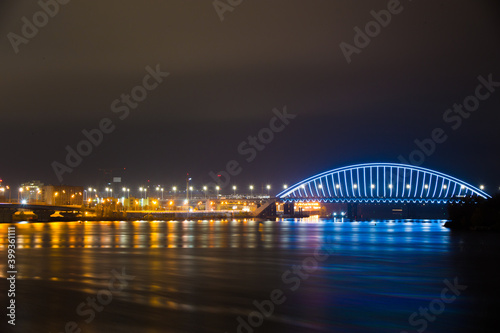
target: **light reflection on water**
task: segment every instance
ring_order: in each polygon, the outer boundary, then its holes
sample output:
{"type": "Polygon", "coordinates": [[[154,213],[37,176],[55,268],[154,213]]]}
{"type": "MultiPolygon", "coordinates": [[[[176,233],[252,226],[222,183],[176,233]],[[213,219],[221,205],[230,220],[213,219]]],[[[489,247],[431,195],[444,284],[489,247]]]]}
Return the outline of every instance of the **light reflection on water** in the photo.
{"type": "MultiPolygon", "coordinates": [[[[458,260],[464,245],[472,244],[443,227],[443,221],[388,221],[344,222],[321,219],[306,219],[275,222],[246,220],[69,222],[15,224],[17,233],[19,279],[35,290],[33,294],[20,292],[20,300],[30,304],[40,312],[37,316],[50,319],[44,330],[62,331],[59,311],[67,311],[68,321],[74,316],[74,308],[85,297],[77,293],[93,294],[107,285],[111,270],[123,267],[136,278],[126,291],[116,297],[111,306],[119,315],[101,315],[101,324],[110,332],[128,331],[130,325],[141,325],[140,332],[165,332],[164,322],[156,320],[155,310],[169,317],[172,325],[180,331],[236,331],[236,315],[243,316],[253,310],[252,300],[269,298],[269,292],[276,288],[288,288],[281,279],[283,272],[312,254],[318,245],[329,244],[334,250],[334,255],[320,265],[312,278],[303,282],[303,287],[289,298],[259,331],[377,332],[394,331],[398,328],[408,329],[408,316],[420,306],[439,296],[445,278],[463,277],[462,259],[458,260]],[[48,286],[61,295],[78,294],[74,297],[62,296],[55,308],[45,309],[39,294],[48,286]],[[207,323],[198,321],[199,315],[212,324],[212,328],[206,329],[207,323]]],[[[462,303],[441,317],[456,320],[467,310],[462,303]]],[[[442,320],[433,326],[435,330],[452,328],[458,331],[467,327],[463,321],[447,327],[442,320]]],[[[84,332],[102,332],[101,326],[87,326],[84,332]]],[[[1,238],[0,253],[6,253],[7,238],[1,238]]],[[[24,326],[25,331],[41,328],[34,319],[32,326],[24,326]]],[[[0,276],[7,271],[4,259],[0,264],[0,276]]],[[[8,224],[1,224],[0,231],[5,235],[8,224]]]]}

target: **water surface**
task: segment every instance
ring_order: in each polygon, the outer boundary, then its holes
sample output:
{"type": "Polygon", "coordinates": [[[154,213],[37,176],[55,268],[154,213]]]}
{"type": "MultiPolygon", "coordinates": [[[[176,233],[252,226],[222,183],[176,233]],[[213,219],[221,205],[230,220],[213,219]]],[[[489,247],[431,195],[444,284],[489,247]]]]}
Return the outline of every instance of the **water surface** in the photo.
{"type": "MultiPolygon", "coordinates": [[[[394,221],[344,222],[322,219],[303,219],[275,222],[235,221],[148,221],[21,223],[0,225],[1,234],[6,235],[8,225],[15,225],[17,230],[17,248],[16,327],[7,325],[5,318],[0,325],[1,332],[63,332],[67,323],[73,321],[84,332],[237,332],[240,320],[251,321],[258,327],[239,327],[241,332],[415,332],[419,329],[428,332],[495,332],[499,288],[500,237],[496,234],[452,232],[442,226],[443,221],[394,221]],[[447,281],[455,281],[467,287],[449,303],[440,301],[447,281]],[[261,322],[254,302],[264,304],[264,311],[273,312],[261,322]],[[280,302],[267,309],[272,291],[281,290],[280,302]],[[78,310],[79,305],[99,296],[103,304],[97,303],[95,310],[85,304],[78,310]],[[431,313],[427,317],[418,314],[420,308],[427,309],[432,301],[436,316],[431,313]],[[115,279],[118,272],[131,276],[121,284],[115,279]],[[114,292],[109,291],[110,281],[114,281],[114,292]],[[410,324],[409,319],[413,312],[418,313],[410,324]]],[[[0,240],[0,270],[2,290],[7,290],[6,236],[0,240]]]]}

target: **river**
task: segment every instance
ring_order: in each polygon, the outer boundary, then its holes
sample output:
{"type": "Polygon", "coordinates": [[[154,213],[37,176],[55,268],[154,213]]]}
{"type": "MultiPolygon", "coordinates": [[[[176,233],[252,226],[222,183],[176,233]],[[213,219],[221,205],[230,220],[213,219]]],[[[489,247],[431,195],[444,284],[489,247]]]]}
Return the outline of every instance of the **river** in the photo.
{"type": "Polygon", "coordinates": [[[2,308],[8,307],[7,226],[15,226],[16,236],[15,326],[8,324],[9,317],[3,315],[0,332],[83,332],[87,333],[144,332],[429,332],[498,332],[498,302],[500,294],[500,234],[449,231],[443,227],[443,220],[345,222],[328,219],[309,219],[258,222],[253,220],[70,222],[0,224],[0,279],[2,308]]]}

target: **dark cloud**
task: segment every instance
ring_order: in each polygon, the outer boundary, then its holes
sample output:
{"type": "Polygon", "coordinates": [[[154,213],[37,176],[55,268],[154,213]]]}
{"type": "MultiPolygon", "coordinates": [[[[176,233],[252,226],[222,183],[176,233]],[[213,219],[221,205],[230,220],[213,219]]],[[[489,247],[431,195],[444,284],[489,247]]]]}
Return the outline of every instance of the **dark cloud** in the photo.
{"type": "MultiPolygon", "coordinates": [[[[239,158],[236,148],[241,141],[268,124],[272,108],[287,105],[291,112],[298,114],[297,120],[281,133],[234,182],[244,184],[264,177],[268,181],[291,182],[322,170],[352,163],[377,160],[397,161],[397,156],[408,154],[415,148],[414,140],[425,138],[434,128],[445,126],[442,117],[444,111],[473,92],[479,75],[492,74],[499,81],[498,5],[492,1],[402,1],[403,10],[348,64],[339,47],[341,41],[353,43],[355,25],[361,27],[373,19],[369,11],[387,8],[387,1],[357,2],[325,1],[245,1],[220,21],[210,1],[116,1],[73,1],[61,7],[58,14],[15,54],[7,38],[3,38],[0,54],[2,73],[0,88],[3,154],[0,169],[0,177],[13,182],[34,178],[56,183],[50,162],[64,159],[66,145],[76,145],[82,138],[81,130],[95,127],[104,116],[113,119],[117,127],[65,181],[78,184],[91,182],[101,168],[127,167],[129,180],[137,182],[152,178],[157,182],[177,183],[187,170],[206,183],[209,171],[219,169],[230,159],[239,158]],[[122,122],[110,110],[110,103],[142,82],[146,66],[157,65],[172,74],[122,122]]],[[[425,165],[462,176],[474,183],[479,181],[498,186],[499,114],[500,94],[495,93],[458,130],[449,132],[449,140],[437,147],[436,153],[426,159],[425,165]]],[[[20,33],[23,16],[31,17],[39,8],[37,2],[3,1],[1,7],[1,34],[20,33]]]]}

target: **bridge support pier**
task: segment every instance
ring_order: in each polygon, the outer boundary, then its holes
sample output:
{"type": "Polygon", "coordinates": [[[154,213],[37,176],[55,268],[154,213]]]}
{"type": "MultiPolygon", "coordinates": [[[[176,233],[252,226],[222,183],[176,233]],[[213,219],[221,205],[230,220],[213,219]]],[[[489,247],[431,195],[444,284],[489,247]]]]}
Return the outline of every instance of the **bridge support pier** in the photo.
{"type": "Polygon", "coordinates": [[[60,212],[60,213],[64,218],[69,219],[73,219],[73,220],[77,219],[77,215],[80,213],[76,212],[71,212],[67,211],[69,212],[60,212]]]}
{"type": "Polygon", "coordinates": [[[287,202],[285,203],[284,204],[284,215],[291,216],[293,216],[295,214],[294,207],[294,203],[292,202],[287,202]]]}
{"type": "Polygon", "coordinates": [[[12,208],[0,208],[0,223],[11,223],[13,220],[13,215],[17,210],[18,209],[12,208]]]}
{"type": "Polygon", "coordinates": [[[37,216],[37,221],[40,222],[49,222],[50,220],[50,216],[56,212],[52,210],[35,210],[33,211],[37,216]]]}
{"type": "Polygon", "coordinates": [[[358,216],[358,203],[348,203],[347,206],[347,218],[351,220],[356,220],[358,216]]]}

